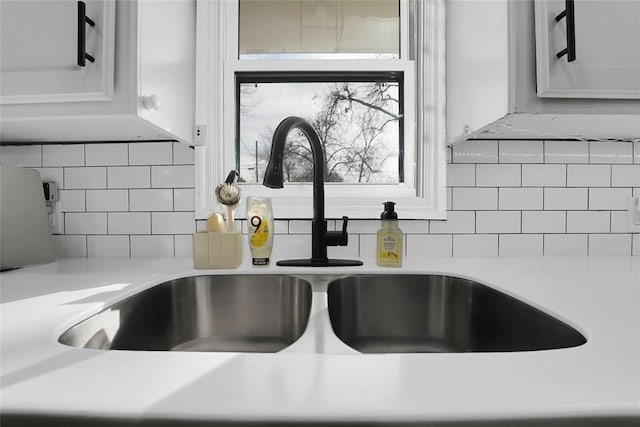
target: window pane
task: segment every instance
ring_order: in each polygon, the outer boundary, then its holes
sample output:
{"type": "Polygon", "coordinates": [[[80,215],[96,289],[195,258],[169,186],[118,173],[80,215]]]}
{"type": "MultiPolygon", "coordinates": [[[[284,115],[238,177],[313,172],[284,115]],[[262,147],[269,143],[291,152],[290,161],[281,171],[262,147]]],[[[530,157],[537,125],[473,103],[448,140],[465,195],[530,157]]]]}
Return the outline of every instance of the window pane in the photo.
{"type": "Polygon", "coordinates": [[[399,0],[239,0],[239,54],[241,59],[254,59],[267,58],[271,59],[314,58],[383,58],[388,59],[399,58],[400,33],[399,28],[399,0]]]}
{"type": "MultiPolygon", "coordinates": [[[[396,184],[403,181],[401,156],[402,148],[402,117],[401,80],[396,76],[382,80],[342,79],[338,81],[300,81],[300,77],[259,78],[244,76],[238,79],[239,110],[238,115],[237,168],[245,182],[262,182],[265,169],[269,158],[273,133],[280,122],[288,116],[298,116],[307,120],[317,132],[325,151],[325,181],[335,183],[365,183],[396,184]]],[[[312,182],[313,163],[310,146],[304,135],[295,130],[289,134],[285,149],[284,164],[285,182],[312,182]]]]}

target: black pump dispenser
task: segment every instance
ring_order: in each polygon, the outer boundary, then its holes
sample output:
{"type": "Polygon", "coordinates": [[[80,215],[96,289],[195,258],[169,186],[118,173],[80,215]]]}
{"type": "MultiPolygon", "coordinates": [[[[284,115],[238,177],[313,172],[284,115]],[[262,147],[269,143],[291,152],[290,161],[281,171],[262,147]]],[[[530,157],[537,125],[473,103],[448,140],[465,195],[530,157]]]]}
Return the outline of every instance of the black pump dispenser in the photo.
{"type": "Polygon", "coordinates": [[[381,213],[380,219],[384,220],[397,220],[398,216],[394,209],[395,202],[391,201],[388,201],[383,203],[385,211],[381,213]]]}

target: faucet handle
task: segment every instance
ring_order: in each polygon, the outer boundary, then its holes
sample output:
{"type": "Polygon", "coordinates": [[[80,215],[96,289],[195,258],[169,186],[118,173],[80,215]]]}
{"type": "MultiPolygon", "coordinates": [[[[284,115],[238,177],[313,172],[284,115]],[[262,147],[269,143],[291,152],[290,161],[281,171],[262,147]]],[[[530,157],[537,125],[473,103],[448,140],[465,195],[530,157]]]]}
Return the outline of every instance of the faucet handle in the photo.
{"type": "Polygon", "coordinates": [[[342,218],[343,222],[342,229],[342,234],[345,236],[349,235],[348,234],[347,232],[348,218],[347,216],[343,216],[342,218]]]}
{"type": "Polygon", "coordinates": [[[341,231],[327,231],[325,237],[325,241],[327,246],[346,246],[348,243],[348,232],[347,234],[348,216],[343,216],[342,218],[343,222],[341,231]]]}

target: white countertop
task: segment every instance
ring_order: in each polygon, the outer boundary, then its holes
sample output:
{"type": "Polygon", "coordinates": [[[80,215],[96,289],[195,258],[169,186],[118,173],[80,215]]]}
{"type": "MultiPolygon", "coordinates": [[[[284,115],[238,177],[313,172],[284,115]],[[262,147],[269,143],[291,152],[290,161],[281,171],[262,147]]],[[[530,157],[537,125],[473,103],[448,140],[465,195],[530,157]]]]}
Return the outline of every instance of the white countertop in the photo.
{"type": "MultiPolygon", "coordinates": [[[[71,258],[0,274],[1,413],[68,414],[131,419],[278,421],[431,421],[618,416],[640,416],[640,257],[497,258],[447,258],[407,259],[402,269],[378,268],[372,260],[365,260],[365,266],[327,269],[242,266],[235,270],[193,270],[191,259],[143,259],[71,258]],[[319,347],[307,339],[309,329],[295,345],[275,354],[116,351],[77,349],[56,342],[65,329],[131,294],[170,279],[192,275],[233,273],[355,274],[380,273],[445,273],[482,282],[535,306],[579,329],[589,341],[576,348],[533,352],[420,354],[359,354],[335,340],[329,327],[323,334],[330,343],[319,347]]],[[[314,307],[308,328],[326,328],[328,319],[321,292],[314,292],[314,307]]]]}

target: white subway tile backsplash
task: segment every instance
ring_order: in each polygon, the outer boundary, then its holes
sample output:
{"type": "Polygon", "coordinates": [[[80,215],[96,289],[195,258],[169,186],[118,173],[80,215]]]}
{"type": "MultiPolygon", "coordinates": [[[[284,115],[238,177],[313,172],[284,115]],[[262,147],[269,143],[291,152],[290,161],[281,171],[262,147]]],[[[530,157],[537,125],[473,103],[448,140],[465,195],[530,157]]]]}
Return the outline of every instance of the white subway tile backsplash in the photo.
{"type": "Polygon", "coordinates": [[[64,169],[64,189],[101,189],[106,188],[106,167],[69,167],[64,169]]]}
{"type": "MultiPolygon", "coordinates": [[[[379,220],[359,220],[355,219],[353,220],[349,220],[348,225],[348,232],[356,234],[375,234],[381,225],[379,220]]],[[[311,222],[304,220],[296,220],[290,222],[290,233],[311,233],[311,222]]],[[[380,210],[382,211],[383,207],[381,206],[380,210]]],[[[343,222],[339,221],[341,226],[343,222]]],[[[331,225],[327,226],[331,228],[331,225]]]]}
{"type": "Polygon", "coordinates": [[[589,188],[589,210],[627,210],[627,199],[632,196],[632,188],[589,188]]]}
{"type": "MultiPolygon", "coordinates": [[[[420,234],[425,234],[429,232],[429,220],[405,220],[401,219],[397,222],[399,227],[403,233],[420,234]]],[[[378,224],[379,229],[381,225],[380,221],[373,220],[373,222],[378,224]]]]}
{"type": "Polygon", "coordinates": [[[174,239],[175,257],[193,257],[193,235],[175,235],[174,239]]]}
{"type": "Polygon", "coordinates": [[[566,212],[562,211],[522,211],[522,233],[566,233],[566,212]]]}
{"type": "Polygon", "coordinates": [[[151,215],[152,234],[191,234],[195,232],[195,217],[194,212],[152,212],[151,215]]]}
{"type": "Polygon", "coordinates": [[[86,212],[86,207],[85,190],[67,190],[63,189],[58,191],[59,200],[60,206],[62,212],[86,212]]]}
{"type": "Polygon", "coordinates": [[[615,187],[640,187],[640,165],[612,165],[611,185],[615,187]]]}
{"type": "Polygon", "coordinates": [[[610,212],[606,211],[567,211],[567,233],[606,233],[610,232],[610,212]]]}
{"type": "Polygon", "coordinates": [[[91,236],[87,236],[87,257],[129,257],[130,253],[129,236],[125,235],[95,235],[91,236]]]}
{"type": "Polygon", "coordinates": [[[590,234],[588,242],[588,254],[595,256],[617,256],[630,255],[632,248],[632,243],[631,234],[590,234]]]}
{"type": "Polygon", "coordinates": [[[545,163],[561,163],[565,164],[580,163],[588,163],[589,159],[589,144],[582,141],[544,141],[544,147],[545,163]]]}
{"type": "MultiPolygon", "coordinates": [[[[448,220],[412,220],[401,217],[399,225],[405,234],[405,257],[458,256],[621,255],[640,254],[640,233],[631,233],[626,207],[627,197],[640,194],[640,143],[566,141],[512,140],[508,141],[469,141],[448,149],[447,184],[448,220]]],[[[64,235],[53,236],[60,256],[192,256],[192,234],[195,230],[194,150],[178,142],[114,143],[64,145],[0,146],[0,162],[37,168],[43,178],[58,183],[64,235]]],[[[309,258],[311,249],[310,220],[277,220],[273,259],[309,258]]],[[[330,257],[374,257],[379,220],[356,220],[349,223],[350,245],[343,248],[329,248],[330,257]]],[[[336,229],[340,221],[332,219],[327,222],[330,230],[336,229]]],[[[246,232],[246,220],[237,223],[246,232]]]]}
{"type": "Polygon", "coordinates": [[[633,231],[630,225],[630,214],[626,211],[611,211],[611,233],[622,233],[629,232],[633,231]]]}
{"type": "Polygon", "coordinates": [[[180,165],[176,166],[151,166],[151,182],[153,188],[189,188],[194,187],[194,167],[189,165],[180,165]]]}
{"type": "Polygon", "coordinates": [[[544,256],[587,256],[587,234],[546,234],[544,237],[544,256]]]}
{"type": "Polygon", "coordinates": [[[87,236],[83,235],[70,235],[54,235],[53,238],[56,251],[56,255],[58,258],[69,257],[87,257],[87,246],[86,244],[87,236]]]}
{"type": "MultiPolygon", "coordinates": [[[[311,220],[289,220],[289,234],[311,234],[311,220]]],[[[372,226],[370,226],[368,221],[351,220],[349,223],[349,232],[352,233],[374,233],[375,231],[372,226]],[[365,226],[367,231],[363,229],[357,229],[361,221],[364,228],[365,226]]]]}
{"type": "Polygon", "coordinates": [[[108,234],[129,234],[146,235],[151,234],[151,214],[148,212],[110,212],[108,215],[108,234]]]}
{"type": "Polygon", "coordinates": [[[173,164],[194,164],[194,149],[182,143],[174,142],[173,145],[173,164]]]}
{"type": "Polygon", "coordinates": [[[540,186],[561,187],[566,186],[567,174],[567,166],[559,164],[544,164],[540,165],[534,164],[522,164],[522,185],[525,187],[536,187],[540,186]]]}
{"type": "Polygon", "coordinates": [[[453,210],[496,210],[498,205],[498,188],[479,188],[475,187],[471,188],[465,187],[457,187],[453,189],[453,210]]]}
{"type": "Polygon", "coordinates": [[[0,164],[22,167],[42,167],[42,145],[30,145],[28,146],[0,146],[0,164]]]}
{"type": "Polygon", "coordinates": [[[453,163],[498,163],[498,141],[488,140],[477,140],[473,141],[469,141],[457,144],[453,148],[453,163]]]}
{"type": "Polygon", "coordinates": [[[501,234],[499,237],[499,256],[543,256],[543,235],[539,234],[501,234]]]}
{"type": "Polygon", "coordinates": [[[406,256],[409,257],[421,258],[428,257],[448,257],[452,256],[453,246],[453,236],[449,234],[447,235],[414,235],[410,234],[406,236],[406,246],[407,244],[406,256]]]}
{"type": "Polygon", "coordinates": [[[631,163],[633,162],[633,146],[629,142],[615,141],[589,141],[590,149],[590,163],[610,164],[631,163]]]}
{"type": "Polygon", "coordinates": [[[450,187],[455,187],[468,186],[472,187],[475,186],[476,164],[459,164],[451,163],[447,165],[447,185],[450,187]]]}
{"type": "Polygon", "coordinates": [[[134,143],[129,144],[129,165],[169,165],[173,163],[173,142],[155,142],[153,143],[138,144],[134,143]]]}
{"type": "Polygon", "coordinates": [[[130,167],[108,167],[107,172],[107,176],[108,188],[151,188],[151,169],[147,166],[132,166],[130,167]]]}
{"type": "MultiPolygon", "coordinates": [[[[376,248],[377,244],[377,236],[372,234],[362,234],[358,236],[359,246],[359,252],[358,257],[375,257],[376,248]]],[[[350,239],[355,237],[351,236],[350,239]]]]}
{"type": "MultiPolygon", "coordinates": [[[[174,210],[174,190],[170,189],[129,189],[130,209],[132,211],[170,211],[174,210]]],[[[193,203],[190,210],[194,210],[195,206],[193,203]]]]}
{"type": "Polygon", "coordinates": [[[289,234],[289,221],[285,220],[275,220],[274,223],[274,234],[289,234]]]}
{"type": "Polygon", "coordinates": [[[498,235],[453,235],[453,256],[498,256],[498,235]]]}
{"type": "Polygon", "coordinates": [[[517,164],[478,164],[476,167],[476,186],[481,187],[521,187],[521,165],[517,164]]]}
{"type": "Polygon", "coordinates": [[[501,140],[499,143],[499,163],[516,163],[520,164],[525,163],[543,163],[544,159],[543,141],[538,141],[534,140],[530,141],[524,140],[501,140]]]}
{"type": "Polygon", "coordinates": [[[131,257],[173,257],[175,253],[174,248],[174,235],[132,235],[130,239],[131,257]]]}
{"type": "Polygon", "coordinates": [[[85,148],[86,163],[85,166],[103,166],[128,165],[128,143],[105,143],[103,144],[87,144],[85,148]]]}
{"type": "Polygon", "coordinates": [[[62,144],[58,145],[42,145],[42,165],[46,167],[69,166],[85,166],[85,146],[82,144],[62,144]]]}
{"type": "Polygon", "coordinates": [[[521,233],[521,211],[478,211],[476,214],[476,233],[521,233]]]}
{"type": "Polygon", "coordinates": [[[65,234],[72,234],[87,235],[94,234],[107,234],[107,213],[80,213],[72,212],[64,214],[65,226],[65,234]]]}
{"type": "Polygon", "coordinates": [[[429,225],[431,234],[449,234],[464,233],[469,234],[475,232],[475,220],[476,212],[472,211],[451,211],[447,213],[447,221],[437,220],[431,220],[429,225]]]}
{"type": "Polygon", "coordinates": [[[611,165],[567,165],[567,186],[572,187],[607,187],[611,185],[611,165]]]}
{"type": "Polygon", "coordinates": [[[124,189],[120,189],[116,190],[86,190],[86,210],[89,212],[125,211],[127,211],[129,207],[128,198],[128,190],[124,189]]]}
{"type": "Polygon", "coordinates": [[[588,188],[544,188],[544,210],[586,210],[588,207],[588,188]]]}
{"type": "Polygon", "coordinates": [[[543,188],[499,188],[499,210],[539,210],[543,208],[543,188]]]}
{"type": "Polygon", "coordinates": [[[173,189],[173,211],[193,211],[195,208],[195,192],[193,188],[186,189],[173,189]]]}
{"type": "Polygon", "coordinates": [[[57,168],[35,168],[39,173],[42,181],[51,181],[57,184],[59,189],[64,189],[64,168],[59,167],[57,168]]]}
{"type": "Polygon", "coordinates": [[[311,234],[299,234],[297,235],[281,235],[274,239],[274,241],[271,258],[273,263],[278,260],[289,259],[303,259],[311,257],[311,234]]]}

